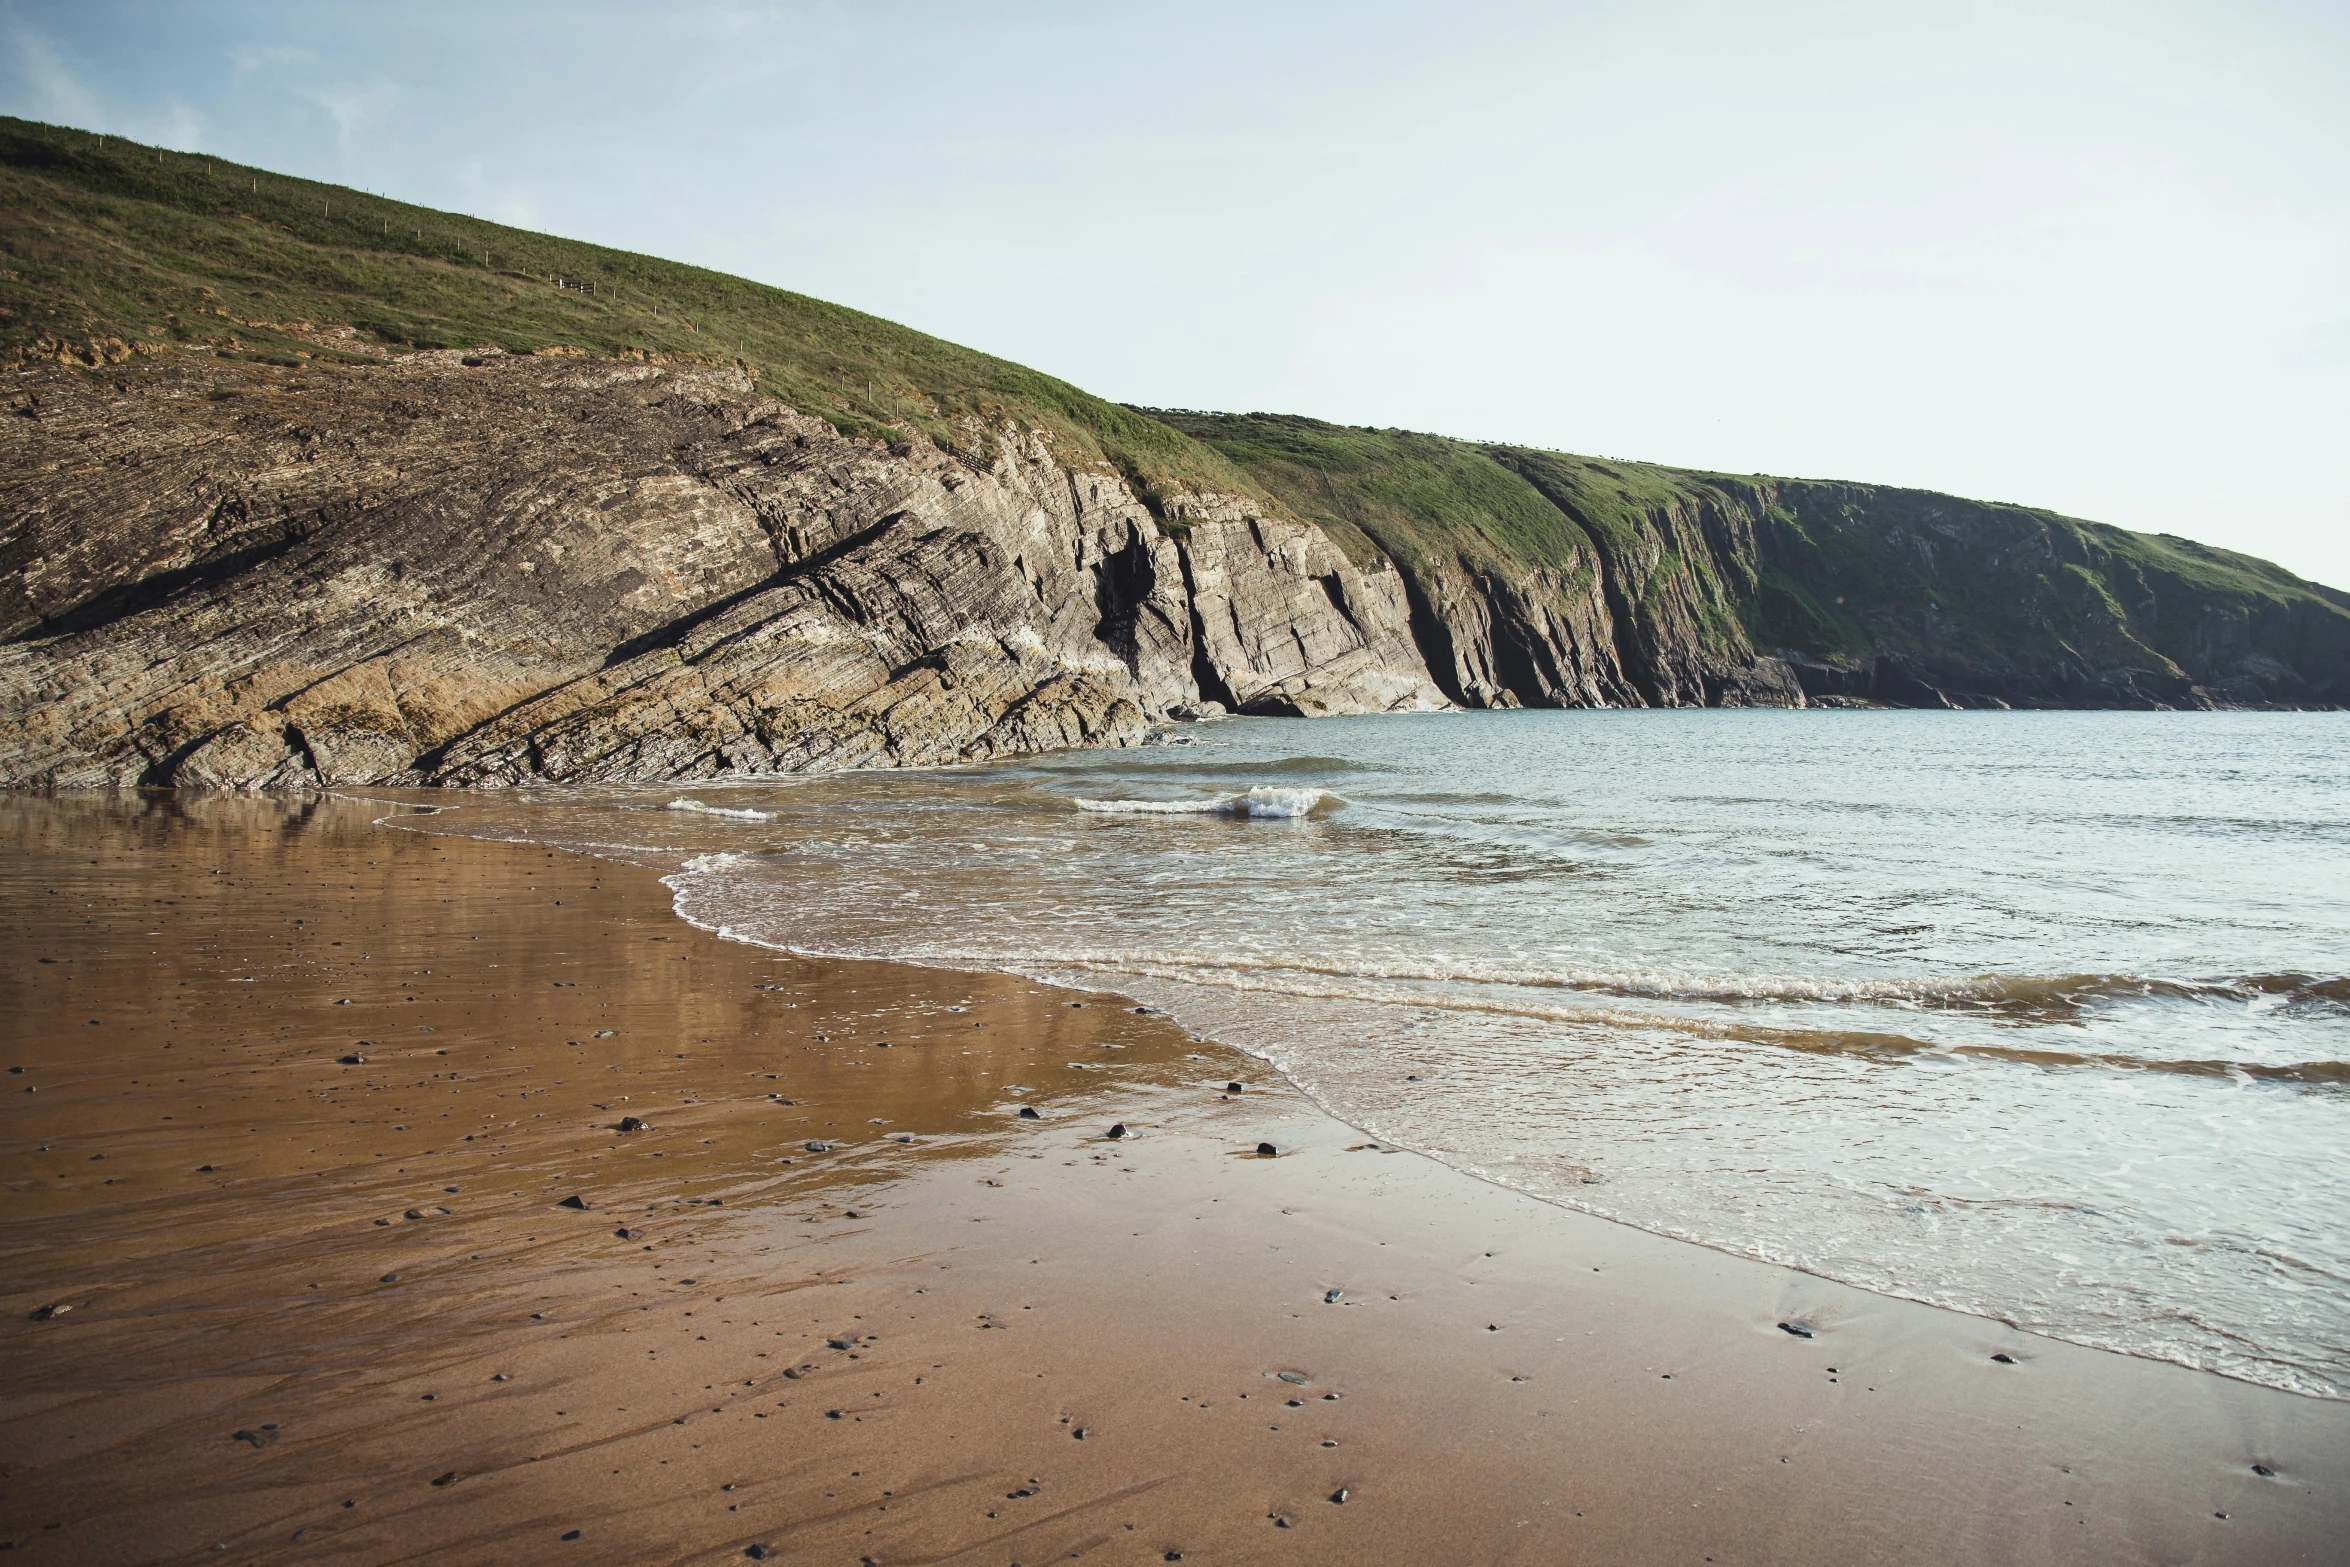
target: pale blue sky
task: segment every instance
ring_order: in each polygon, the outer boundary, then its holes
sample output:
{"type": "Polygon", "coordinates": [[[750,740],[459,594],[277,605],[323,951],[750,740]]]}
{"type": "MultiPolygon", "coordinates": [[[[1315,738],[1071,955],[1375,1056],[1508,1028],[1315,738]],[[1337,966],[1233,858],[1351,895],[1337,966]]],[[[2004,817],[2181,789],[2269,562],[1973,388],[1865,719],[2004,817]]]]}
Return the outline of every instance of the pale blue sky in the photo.
{"type": "Polygon", "coordinates": [[[1921,485],[2211,540],[2350,586],[2350,9],[2342,4],[1847,3],[962,5],[61,4],[0,0],[0,111],[146,139],[727,270],[868,310],[1051,371],[1105,396],[1165,406],[1279,410],[1697,466],[1921,485]]]}

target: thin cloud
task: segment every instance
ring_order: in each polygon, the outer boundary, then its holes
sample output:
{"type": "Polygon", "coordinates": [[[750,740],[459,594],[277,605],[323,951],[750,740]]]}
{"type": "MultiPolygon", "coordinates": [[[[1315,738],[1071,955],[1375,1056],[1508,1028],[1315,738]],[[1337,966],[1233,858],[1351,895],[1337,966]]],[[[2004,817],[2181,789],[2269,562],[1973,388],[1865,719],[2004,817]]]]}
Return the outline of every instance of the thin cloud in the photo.
{"type": "Polygon", "coordinates": [[[82,81],[53,40],[20,18],[10,17],[6,31],[15,66],[11,108],[28,118],[54,123],[84,125],[96,122],[101,113],[99,100],[82,81]]]}

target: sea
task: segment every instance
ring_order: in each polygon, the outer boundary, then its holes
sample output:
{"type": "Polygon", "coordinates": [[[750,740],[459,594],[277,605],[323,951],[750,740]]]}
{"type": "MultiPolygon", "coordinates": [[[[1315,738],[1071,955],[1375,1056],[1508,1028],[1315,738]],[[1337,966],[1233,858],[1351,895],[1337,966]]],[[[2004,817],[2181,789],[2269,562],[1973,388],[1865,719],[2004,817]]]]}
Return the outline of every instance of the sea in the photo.
{"type": "Polygon", "coordinates": [[[1263,1061],[1363,1133],[1569,1209],[2077,1343],[2176,1362],[2310,1396],[2350,1398],[2350,715],[1544,709],[1176,725],[1167,744],[941,769],[462,797],[434,829],[545,843],[660,868],[693,924],[793,953],[889,958],[1119,993],[1263,1061]]]}

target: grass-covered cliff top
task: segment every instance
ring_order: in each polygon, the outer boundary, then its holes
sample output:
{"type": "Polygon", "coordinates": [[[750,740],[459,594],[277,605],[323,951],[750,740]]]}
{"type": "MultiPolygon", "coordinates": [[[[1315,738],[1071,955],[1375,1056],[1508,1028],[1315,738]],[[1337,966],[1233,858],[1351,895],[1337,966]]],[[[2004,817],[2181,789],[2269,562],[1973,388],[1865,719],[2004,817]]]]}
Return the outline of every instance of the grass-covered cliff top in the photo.
{"type": "Polygon", "coordinates": [[[1220,457],[1162,424],[1049,376],[840,306],[704,269],[513,228],[223,161],[0,116],[0,352],[119,339],[128,345],[178,345],[290,363],[336,353],[330,330],[353,326],[368,345],[529,350],[564,345],[599,354],[655,353],[744,362],[768,393],[852,433],[887,436],[893,426],[913,426],[945,446],[973,439],[957,421],[1011,419],[1052,433],[1075,461],[1101,456],[1154,498],[1195,491],[1255,494],[1253,485],[1220,457]]]}

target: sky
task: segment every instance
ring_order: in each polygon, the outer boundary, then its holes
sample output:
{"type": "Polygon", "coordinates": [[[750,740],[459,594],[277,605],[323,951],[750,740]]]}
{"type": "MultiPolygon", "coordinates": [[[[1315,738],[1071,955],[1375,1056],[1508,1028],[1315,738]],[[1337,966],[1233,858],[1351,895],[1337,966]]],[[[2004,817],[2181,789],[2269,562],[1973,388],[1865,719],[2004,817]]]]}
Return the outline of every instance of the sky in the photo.
{"type": "Polygon", "coordinates": [[[889,4],[109,3],[0,0],[0,112],[132,137],[731,272],[869,311],[1051,372],[1103,396],[1156,406],[1286,412],[1710,469],[1855,479],[2017,502],[2244,550],[2349,589],[2350,4],[2321,1],[1943,3],[1481,3],[889,4]]]}

